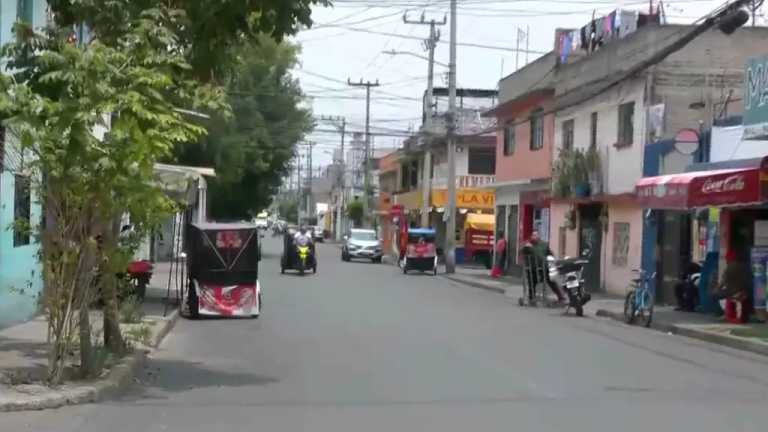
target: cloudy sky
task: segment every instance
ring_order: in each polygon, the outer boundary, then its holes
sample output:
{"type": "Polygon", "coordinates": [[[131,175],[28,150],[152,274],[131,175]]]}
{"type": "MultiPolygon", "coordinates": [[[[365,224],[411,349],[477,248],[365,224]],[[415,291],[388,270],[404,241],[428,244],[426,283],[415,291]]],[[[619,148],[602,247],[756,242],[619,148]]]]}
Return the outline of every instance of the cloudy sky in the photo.
{"type": "MultiPolygon", "coordinates": [[[[348,130],[363,131],[365,118],[365,89],[346,86],[347,79],[379,81],[381,86],[372,90],[371,120],[372,131],[398,135],[419,124],[421,113],[420,99],[426,87],[427,61],[408,55],[390,55],[382,52],[393,50],[427,55],[420,40],[428,36],[429,26],[404,24],[402,15],[407,12],[411,20],[418,20],[423,13],[427,19],[442,20],[449,10],[449,0],[333,0],[333,8],[316,8],[313,12],[314,26],[299,33],[293,40],[302,45],[301,65],[294,72],[311,101],[314,115],[344,116],[349,124],[348,130]]],[[[514,71],[517,61],[522,68],[526,60],[531,61],[554,46],[554,32],[556,28],[580,28],[590,20],[594,11],[598,17],[618,8],[648,11],[649,1],[627,0],[620,2],[603,0],[458,0],[458,43],[477,46],[459,46],[457,57],[457,78],[459,87],[496,88],[499,78],[514,71]],[[518,30],[530,29],[529,54],[515,52],[518,30]]],[[[670,23],[690,23],[722,4],[725,0],[672,0],[663,4],[670,23]]],[[[339,136],[328,132],[334,126],[319,121],[318,130],[309,138],[317,143],[314,155],[315,167],[328,164],[331,160],[330,152],[339,146],[339,136]]],[[[441,26],[442,40],[436,51],[436,61],[448,64],[449,27],[441,26]]],[[[400,145],[401,137],[375,137],[375,147],[390,147],[400,145]]],[[[438,65],[435,69],[435,85],[447,85],[447,68],[438,65]]],[[[765,19],[761,18],[757,21],[765,25],[765,19]]]]}

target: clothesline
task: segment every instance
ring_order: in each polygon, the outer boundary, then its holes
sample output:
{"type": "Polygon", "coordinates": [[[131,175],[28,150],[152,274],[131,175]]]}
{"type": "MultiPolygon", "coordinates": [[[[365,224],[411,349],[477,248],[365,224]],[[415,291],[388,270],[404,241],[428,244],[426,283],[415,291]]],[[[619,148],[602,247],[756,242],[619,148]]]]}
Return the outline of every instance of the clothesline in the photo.
{"type": "Polygon", "coordinates": [[[558,56],[560,65],[568,62],[568,57],[579,50],[591,53],[613,40],[623,38],[633,33],[639,28],[652,23],[658,24],[660,20],[660,14],[644,14],[637,11],[617,9],[609,14],[593,20],[579,29],[562,32],[558,35],[558,56]]]}

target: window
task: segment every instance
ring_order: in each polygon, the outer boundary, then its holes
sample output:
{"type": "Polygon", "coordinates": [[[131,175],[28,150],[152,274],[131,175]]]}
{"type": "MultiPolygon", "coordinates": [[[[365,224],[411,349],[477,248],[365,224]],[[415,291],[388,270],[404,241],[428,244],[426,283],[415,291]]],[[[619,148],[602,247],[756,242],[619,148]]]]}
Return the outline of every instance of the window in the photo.
{"type": "Polygon", "coordinates": [[[619,123],[618,128],[617,146],[629,146],[633,144],[634,128],[634,120],[635,102],[629,102],[619,106],[618,119],[619,123]]]}
{"type": "Polygon", "coordinates": [[[29,23],[33,23],[33,0],[17,0],[17,19],[29,23]]]}
{"type": "Polygon", "coordinates": [[[592,112],[590,119],[590,147],[594,149],[597,147],[597,138],[598,116],[598,112],[592,112]]]}
{"type": "Polygon", "coordinates": [[[568,150],[572,150],[574,143],[574,119],[563,121],[562,126],[562,141],[563,149],[568,150]]]}
{"type": "Polygon", "coordinates": [[[613,225],[613,245],[612,264],[617,267],[626,267],[628,263],[629,244],[630,236],[630,223],[616,222],[613,225]]]}
{"type": "Polygon", "coordinates": [[[13,241],[15,247],[27,245],[30,243],[30,223],[31,207],[30,178],[26,176],[15,174],[14,205],[14,236],[13,241]]]}
{"type": "Polygon", "coordinates": [[[540,150],[543,146],[543,110],[540,108],[535,110],[531,113],[530,120],[530,150],[540,150]]]}
{"type": "Polygon", "coordinates": [[[514,120],[509,120],[505,125],[503,131],[504,132],[503,139],[503,155],[512,155],[515,150],[515,127],[514,120]]]}
{"type": "Polygon", "coordinates": [[[485,148],[469,147],[468,154],[468,174],[473,175],[492,175],[495,173],[496,157],[496,153],[494,148],[485,148]]]}

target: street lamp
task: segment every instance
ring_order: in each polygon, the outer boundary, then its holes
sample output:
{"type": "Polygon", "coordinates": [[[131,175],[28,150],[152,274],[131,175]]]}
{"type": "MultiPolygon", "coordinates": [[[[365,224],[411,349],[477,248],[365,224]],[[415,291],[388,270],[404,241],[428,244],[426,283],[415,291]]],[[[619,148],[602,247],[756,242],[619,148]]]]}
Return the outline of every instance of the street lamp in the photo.
{"type": "MultiPolygon", "coordinates": [[[[399,55],[406,55],[418,58],[427,61],[431,61],[428,57],[415,53],[407,51],[397,51],[393,49],[393,50],[382,51],[382,53],[387,54],[392,56],[399,55]]],[[[449,65],[433,60],[434,64],[444,67],[449,67],[449,65]]]]}

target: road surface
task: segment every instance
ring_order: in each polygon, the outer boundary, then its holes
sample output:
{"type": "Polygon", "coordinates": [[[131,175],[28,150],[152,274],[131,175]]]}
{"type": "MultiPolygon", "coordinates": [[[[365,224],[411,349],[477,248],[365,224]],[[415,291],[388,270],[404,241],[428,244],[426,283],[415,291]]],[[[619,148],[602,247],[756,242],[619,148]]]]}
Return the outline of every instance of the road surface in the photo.
{"type": "Polygon", "coordinates": [[[279,241],[266,239],[261,276],[266,310],[259,320],[181,321],[152,358],[135,389],[119,400],[52,411],[0,414],[0,431],[102,432],[153,431],[209,432],[214,431],[580,431],[765,430],[768,420],[768,360],[760,357],[678,337],[593,318],[564,317],[553,311],[521,309],[504,296],[451,283],[444,278],[417,274],[404,276],[394,266],[365,263],[341,263],[337,246],[321,244],[319,275],[279,275],[279,241]]]}

